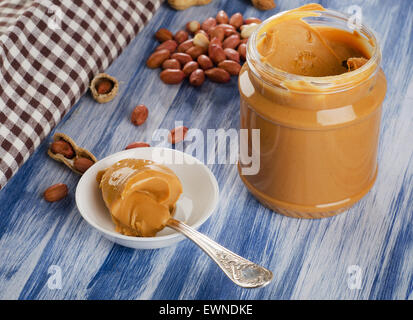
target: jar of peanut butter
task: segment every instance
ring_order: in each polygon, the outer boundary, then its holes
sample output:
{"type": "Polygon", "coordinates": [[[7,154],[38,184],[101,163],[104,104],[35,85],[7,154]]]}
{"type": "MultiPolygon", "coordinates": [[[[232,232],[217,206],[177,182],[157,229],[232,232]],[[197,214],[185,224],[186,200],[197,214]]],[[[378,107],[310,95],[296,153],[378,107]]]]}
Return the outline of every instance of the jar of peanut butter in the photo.
{"type": "Polygon", "coordinates": [[[259,150],[259,169],[252,174],[243,174],[243,168],[250,166],[240,156],[239,169],[241,178],[252,194],[264,205],[281,214],[299,218],[318,218],[331,216],[346,210],[363,197],[373,187],[377,174],[377,153],[380,129],[381,107],[386,91],[386,78],[380,66],[381,55],[377,40],[372,31],[363,24],[354,29],[347,16],[338,12],[324,9],[321,5],[311,4],[296,9],[280,13],[264,21],[248,40],[247,49],[247,60],[239,75],[240,107],[240,129],[247,129],[249,140],[241,141],[251,154],[259,150]],[[250,134],[255,129],[259,130],[259,142],[254,144],[250,134]]]}

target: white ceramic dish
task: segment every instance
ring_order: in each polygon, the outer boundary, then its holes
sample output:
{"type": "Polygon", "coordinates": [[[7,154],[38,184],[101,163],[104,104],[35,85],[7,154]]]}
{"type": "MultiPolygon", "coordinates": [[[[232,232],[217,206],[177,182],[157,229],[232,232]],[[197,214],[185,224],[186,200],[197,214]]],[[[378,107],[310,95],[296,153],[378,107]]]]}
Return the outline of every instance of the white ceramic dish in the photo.
{"type": "Polygon", "coordinates": [[[185,238],[183,235],[167,227],[161,231],[154,237],[136,237],[126,236],[116,232],[109,212],[105,205],[96,181],[96,176],[98,172],[123,159],[131,158],[151,160],[158,162],[167,159],[163,164],[172,169],[181,181],[183,188],[183,193],[177,203],[175,218],[184,222],[193,228],[197,228],[209,218],[218,203],[219,195],[219,189],[216,179],[210,170],[201,162],[192,156],[176,150],[165,148],[155,148],[149,147],[126,150],[109,156],[97,162],[84,173],[77,186],[76,193],[76,202],[79,212],[86,221],[108,239],[123,246],[139,249],[154,249],[173,245],[185,238]]]}

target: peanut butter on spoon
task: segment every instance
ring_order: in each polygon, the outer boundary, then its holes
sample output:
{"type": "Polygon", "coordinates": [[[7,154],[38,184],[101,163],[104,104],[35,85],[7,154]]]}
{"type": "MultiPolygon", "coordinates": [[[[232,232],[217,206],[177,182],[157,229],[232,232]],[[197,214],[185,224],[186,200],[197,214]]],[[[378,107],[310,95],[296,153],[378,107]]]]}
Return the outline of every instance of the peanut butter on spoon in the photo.
{"type": "Polygon", "coordinates": [[[135,159],[125,159],[119,161],[105,170],[100,172],[97,177],[104,201],[111,214],[112,219],[116,226],[116,231],[125,235],[132,236],[151,237],[164,228],[173,213],[175,209],[175,205],[182,192],[182,185],[178,178],[173,171],[166,167],[149,160],[135,159]]]}

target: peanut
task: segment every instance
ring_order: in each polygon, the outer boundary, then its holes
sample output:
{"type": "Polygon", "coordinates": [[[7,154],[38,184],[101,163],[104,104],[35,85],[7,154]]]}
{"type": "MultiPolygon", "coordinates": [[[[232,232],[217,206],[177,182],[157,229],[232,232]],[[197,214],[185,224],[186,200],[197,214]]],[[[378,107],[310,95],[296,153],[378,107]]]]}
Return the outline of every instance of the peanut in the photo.
{"type": "Polygon", "coordinates": [[[185,41],[180,44],[177,48],[177,52],[184,52],[190,48],[190,47],[194,46],[193,39],[189,39],[185,41]]]}
{"type": "Polygon", "coordinates": [[[238,75],[241,68],[240,62],[246,59],[247,44],[248,39],[261,22],[261,19],[253,17],[245,19],[239,11],[230,17],[224,10],[220,10],[215,17],[209,17],[201,23],[195,20],[187,22],[184,30],[179,30],[174,35],[167,29],[161,27],[154,36],[161,42],[147,61],[148,67],[155,68],[162,66],[163,70],[160,75],[161,80],[168,84],[178,84],[187,76],[189,83],[194,86],[200,86],[205,80],[205,75],[212,81],[222,83],[230,81],[231,75],[238,75]],[[193,38],[189,39],[189,34],[193,34],[193,38]]]}
{"type": "Polygon", "coordinates": [[[240,71],[241,67],[242,66],[238,63],[232,60],[224,60],[218,64],[218,68],[220,68],[226,71],[231,75],[238,75],[240,71]]]}
{"type": "Polygon", "coordinates": [[[108,79],[101,79],[103,80],[99,81],[98,82],[96,85],[96,90],[99,95],[108,94],[112,89],[114,85],[113,82],[108,79]]]}
{"type": "Polygon", "coordinates": [[[197,69],[191,73],[189,79],[189,83],[193,86],[198,86],[202,85],[205,79],[205,74],[203,70],[201,69],[197,69]]]}
{"type": "Polygon", "coordinates": [[[227,59],[232,60],[239,63],[240,61],[240,54],[235,49],[229,48],[225,48],[224,51],[227,58],[227,59]]]}
{"type": "Polygon", "coordinates": [[[230,75],[226,70],[219,68],[213,68],[205,71],[205,74],[211,81],[221,83],[225,83],[230,81],[230,75]]]}
{"type": "Polygon", "coordinates": [[[210,42],[210,46],[215,45],[216,45],[222,48],[222,41],[218,38],[213,38],[210,42]]]}
{"type": "Polygon", "coordinates": [[[247,52],[246,48],[247,48],[245,43],[242,43],[238,46],[238,50],[237,50],[240,55],[240,58],[244,60],[246,60],[246,50],[247,52]]]}
{"type": "Polygon", "coordinates": [[[173,69],[165,69],[160,73],[160,77],[163,82],[167,84],[178,84],[182,82],[185,77],[185,73],[181,70],[173,69]]]}
{"type": "Polygon", "coordinates": [[[69,159],[71,159],[75,156],[75,152],[72,146],[67,142],[63,140],[57,140],[59,141],[54,141],[51,145],[50,150],[55,154],[61,154],[65,157],[69,159]]]}
{"type": "Polygon", "coordinates": [[[157,68],[161,66],[164,61],[168,59],[170,55],[170,51],[167,49],[161,49],[163,50],[156,51],[149,57],[146,63],[149,68],[157,68]]]}
{"type": "Polygon", "coordinates": [[[225,29],[219,25],[215,27],[210,29],[209,35],[211,39],[217,38],[222,42],[224,40],[225,36],[225,29]]]}
{"type": "Polygon", "coordinates": [[[211,17],[208,17],[201,25],[201,29],[202,29],[207,32],[208,32],[209,29],[216,26],[217,22],[215,18],[211,17]]]}
{"type": "Polygon", "coordinates": [[[195,34],[195,35],[199,33],[201,33],[205,35],[207,37],[209,37],[208,33],[205,31],[201,29],[202,30],[197,31],[195,34]]]}
{"type": "Polygon", "coordinates": [[[68,193],[68,189],[67,185],[62,183],[58,183],[58,184],[53,185],[46,189],[43,194],[44,199],[49,202],[53,202],[58,201],[64,198],[68,193]]]}
{"type": "Polygon", "coordinates": [[[195,61],[191,61],[186,64],[185,65],[182,70],[185,74],[187,76],[188,76],[199,67],[198,63],[195,61]]]}
{"type": "Polygon", "coordinates": [[[199,29],[200,31],[201,26],[199,22],[197,21],[191,21],[187,23],[186,26],[187,31],[193,34],[197,32],[199,29]]]}
{"type": "Polygon", "coordinates": [[[235,27],[233,25],[229,24],[220,24],[219,27],[224,29],[225,35],[225,37],[227,37],[231,35],[236,33],[237,32],[235,27]]]}
{"type": "Polygon", "coordinates": [[[75,159],[73,165],[74,169],[82,173],[86,172],[94,163],[92,160],[84,157],[79,157],[75,159]]]}
{"type": "Polygon", "coordinates": [[[198,46],[194,46],[190,48],[184,53],[186,53],[190,55],[192,59],[196,59],[202,54],[206,53],[207,49],[208,48],[198,46]]]}
{"type": "Polygon", "coordinates": [[[240,36],[237,34],[233,34],[225,39],[223,43],[223,48],[230,48],[234,49],[239,45],[240,41],[240,36]]]}
{"type": "Polygon", "coordinates": [[[175,53],[171,55],[171,59],[175,59],[179,61],[181,65],[185,65],[188,62],[193,60],[191,56],[189,54],[185,53],[175,53]]]}
{"type": "Polygon", "coordinates": [[[134,125],[138,126],[143,124],[146,120],[148,116],[148,110],[146,106],[142,104],[141,104],[137,106],[136,106],[132,112],[131,117],[131,121],[134,125]]]}
{"type": "Polygon", "coordinates": [[[237,29],[243,24],[243,15],[239,12],[232,15],[229,21],[229,24],[233,26],[237,29]]]}
{"type": "Polygon", "coordinates": [[[171,130],[169,135],[168,136],[168,141],[173,144],[175,144],[184,140],[184,138],[188,130],[188,128],[184,126],[179,126],[181,127],[177,127],[171,130]]]}
{"type": "Polygon", "coordinates": [[[225,24],[229,22],[229,18],[227,14],[224,10],[220,10],[217,14],[216,16],[216,20],[218,24],[225,24]]]}
{"type": "Polygon", "coordinates": [[[201,5],[205,5],[211,2],[211,0],[168,0],[169,5],[173,8],[177,10],[184,10],[189,8],[193,6],[201,5]]]}
{"type": "Polygon", "coordinates": [[[174,36],[174,40],[179,44],[180,44],[185,41],[188,40],[188,36],[189,36],[187,31],[183,30],[179,30],[174,36]]]}
{"type": "Polygon", "coordinates": [[[127,146],[126,146],[125,150],[136,148],[145,147],[150,147],[150,144],[144,142],[140,142],[139,140],[139,142],[135,142],[131,143],[127,146]]]}
{"type": "Polygon", "coordinates": [[[268,10],[272,9],[276,7],[274,0],[252,0],[253,6],[260,10],[268,10]]]}
{"type": "Polygon", "coordinates": [[[217,64],[222,61],[225,60],[226,56],[224,51],[223,48],[217,45],[210,45],[209,48],[209,56],[212,61],[217,64]]]}
{"type": "Polygon", "coordinates": [[[170,53],[174,53],[178,45],[178,43],[174,40],[166,40],[166,41],[162,43],[156,48],[155,47],[155,51],[157,51],[161,50],[166,49],[170,51],[170,53]]]}
{"type": "Polygon", "coordinates": [[[172,40],[173,39],[173,35],[169,30],[165,28],[160,28],[155,34],[156,39],[161,43],[168,40],[172,40]]]}
{"type": "Polygon", "coordinates": [[[263,21],[262,20],[258,18],[252,17],[248,18],[247,17],[244,21],[244,24],[256,23],[259,24],[263,21]]]}
{"type": "Polygon", "coordinates": [[[197,59],[197,61],[200,67],[204,70],[205,70],[209,69],[213,67],[213,63],[210,58],[206,55],[200,55],[197,59]]]}
{"type": "Polygon", "coordinates": [[[175,59],[166,59],[162,64],[162,69],[181,69],[181,65],[179,61],[175,59]]]}
{"type": "Polygon", "coordinates": [[[193,43],[196,47],[197,46],[205,48],[208,48],[210,42],[208,37],[201,33],[197,33],[193,39],[193,43]]]}
{"type": "Polygon", "coordinates": [[[245,25],[241,26],[241,37],[245,39],[245,38],[249,38],[252,33],[256,30],[259,25],[256,23],[252,23],[245,25]]]}

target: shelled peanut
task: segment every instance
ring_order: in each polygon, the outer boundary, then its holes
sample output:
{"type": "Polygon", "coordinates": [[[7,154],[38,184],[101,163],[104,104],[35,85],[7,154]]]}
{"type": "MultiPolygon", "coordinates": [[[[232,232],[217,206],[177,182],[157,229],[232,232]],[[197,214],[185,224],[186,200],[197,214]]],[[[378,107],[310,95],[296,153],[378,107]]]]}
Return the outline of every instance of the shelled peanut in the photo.
{"type": "Polygon", "coordinates": [[[49,187],[43,192],[43,196],[46,201],[50,202],[54,202],[59,201],[68,195],[68,188],[66,184],[61,183],[57,183],[49,187]]]}
{"type": "Polygon", "coordinates": [[[156,32],[155,37],[160,43],[147,60],[147,67],[152,68],[162,68],[160,75],[161,80],[167,84],[179,84],[187,77],[190,84],[198,87],[203,84],[206,77],[214,82],[223,83],[230,81],[230,77],[239,74],[242,64],[246,59],[246,43],[249,37],[262,21],[257,18],[250,18],[244,19],[243,15],[239,12],[230,16],[222,10],[217,13],[216,17],[209,17],[203,21],[190,21],[186,23],[185,30],[179,30],[174,34],[166,28],[161,28],[156,32]]]}

